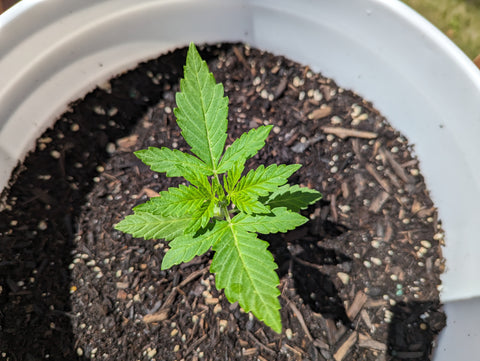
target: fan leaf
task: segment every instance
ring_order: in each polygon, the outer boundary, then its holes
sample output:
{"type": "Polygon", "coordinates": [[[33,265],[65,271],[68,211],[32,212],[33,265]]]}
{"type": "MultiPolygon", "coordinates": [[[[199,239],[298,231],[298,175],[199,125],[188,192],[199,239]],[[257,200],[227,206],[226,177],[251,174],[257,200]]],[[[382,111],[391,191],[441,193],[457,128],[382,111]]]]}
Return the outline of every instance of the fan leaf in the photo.
{"type": "Polygon", "coordinates": [[[129,215],[117,224],[115,225],[115,229],[119,230],[132,235],[134,237],[142,237],[145,239],[161,239],[170,240],[183,234],[185,229],[192,221],[192,216],[174,217],[167,217],[155,214],[143,212],[137,212],[132,215],[129,215]]]}
{"type": "Polygon", "coordinates": [[[271,214],[265,215],[249,215],[244,213],[240,213],[232,219],[232,223],[241,226],[245,231],[256,232],[264,234],[282,232],[284,233],[297,227],[307,222],[309,219],[303,216],[298,213],[292,212],[284,208],[276,208],[271,210],[271,214]]]}
{"type": "Polygon", "coordinates": [[[163,216],[173,216],[177,217],[186,214],[192,214],[201,207],[203,203],[207,202],[210,194],[206,194],[199,189],[193,186],[180,185],[178,188],[169,188],[168,191],[163,191],[160,193],[160,197],[153,198],[153,202],[158,210],[163,216]]]}
{"type": "Polygon", "coordinates": [[[217,221],[213,229],[202,234],[198,235],[188,234],[183,236],[177,237],[169,243],[169,249],[163,258],[161,268],[164,270],[183,262],[188,262],[196,256],[201,255],[208,251],[217,240],[223,237],[223,233],[227,230],[228,223],[224,221],[217,221]]]}
{"type": "Polygon", "coordinates": [[[298,212],[301,210],[306,209],[309,205],[313,204],[322,198],[321,192],[297,185],[289,186],[291,185],[284,185],[271,194],[267,197],[263,197],[259,200],[272,208],[285,207],[294,212],[298,212]]]}
{"type": "Polygon", "coordinates": [[[227,172],[227,176],[224,175],[224,181],[225,189],[228,193],[232,193],[232,192],[240,179],[243,171],[244,169],[244,164],[239,162],[236,162],[227,172]]]}
{"type": "Polygon", "coordinates": [[[262,126],[252,129],[247,133],[243,133],[240,137],[234,141],[230,147],[226,149],[225,153],[220,162],[218,171],[222,173],[229,170],[237,163],[243,164],[245,161],[255,155],[260,149],[264,147],[266,138],[267,138],[273,126],[269,125],[270,126],[262,126]]]}
{"type": "Polygon", "coordinates": [[[302,166],[298,164],[288,165],[280,165],[272,164],[266,168],[261,164],[257,169],[249,171],[247,175],[241,178],[231,195],[235,197],[251,197],[256,198],[259,196],[265,196],[277,190],[278,187],[286,183],[288,178],[297,170],[302,166]]]}
{"type": "Polygon", "coordinates": [[[154,172],[165,172],[168,177],[184,177],[184,173],[181,169],[186,168],[195,173],[207,176],[213,174],[212,169],[207,166],[203,161],[194,156],[175,149],[174,150],[164,147],[160,148],[154,147],[150,147],[147,149],[140,150],[133,153],[140,159],[140,160],[151,168],[154,172]]]}
{"type": "Polygon", "coordinates": [[[213,173],[217,173],[218,162],[224,149],[226,137],[228,109],[228,98],[224,96],[224,91],[222,83],[216,84],[213,74],[209,72],[206,62],[202,60],[193,43],[190,45],[184,70],[184,77],[180,82],[180,92],[176,94],[177,107],[174,111],[178,124],[182,130],[182,135],[191,147],[191,151],[203,161],[213,173]]]}
{"type": "Polygon", "coordinates": [[[248,214],[257,213],[262,214],[266,213],[270,213],[270,208],[259,201],[255,197],[251,197],[244,193],[236,193],[232,195],[231,200],[240,211],[248,214]]]}
{"type": "Polygon", "coordinates": [[[202,204],[192,215],[192,220],[188,225],[185,231],[187,233],[193,233],[206,226],[209,221],[214,215],[214,211],[216,203],[216,199],[212,198],[202,204]]]}
{"type": "Polygon", "coordinates": [[[245,231],[242,226],[231,223],[221,239],[213,245],[214,255],[210,269],[216,276],[216,287],[224,290],[227,299],[232,303],[238,301],[240,306],[246,311],[251,312],[260,320],[279,334],[282,328],[280,313],[280,304],[278,298],[280,292],[278,288],[279,279],[275,269],[277,268],[272,255],[267,249],[268,243],[257,238],[256,234],[245,231]]]}

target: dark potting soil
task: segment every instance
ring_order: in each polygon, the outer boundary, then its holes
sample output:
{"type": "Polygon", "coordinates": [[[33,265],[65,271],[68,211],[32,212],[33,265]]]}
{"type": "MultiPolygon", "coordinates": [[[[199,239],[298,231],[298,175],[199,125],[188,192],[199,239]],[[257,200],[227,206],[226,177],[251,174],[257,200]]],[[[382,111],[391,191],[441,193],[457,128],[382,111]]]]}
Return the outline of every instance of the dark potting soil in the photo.
{"type": "Polygon", "coordinates": [[[439,299],[443,233],[410,144],[366,101],[307,68],[284,58],[239,45],[209,46],[201,51],[218,81],[223,83],[230,102],[228,143],[253,127],[263,124],[275,125],[263,150],[248,162],[250,167],[275,163],[299,163],[304,165],[289,181],[322,191],[324,199],[304,212],[312,221],[292,232],[265,237],[279,267],[283,329],[280,336],[227,300],[215,287],[214,276],[208,272],[211,254],[195,258],[190,262],[162,272],[159,265],[168,246],[164,241],[135,239],[113,229],[113,225],[131,212],[131,208],[170,186],[176,186],[181,180],[152,173],[131,152],[151,146],[188,150],[173,116],[174,100],[186,55],[185,48],[142,64],[135,69],[109,81],[70,106],[52,128],[39,138],[36,148],[16,170],[9,189],[1,197],[0,230],[0,357],[6,360],[292,360],[429,360],[437,333],[446,325],[439,299]]]}

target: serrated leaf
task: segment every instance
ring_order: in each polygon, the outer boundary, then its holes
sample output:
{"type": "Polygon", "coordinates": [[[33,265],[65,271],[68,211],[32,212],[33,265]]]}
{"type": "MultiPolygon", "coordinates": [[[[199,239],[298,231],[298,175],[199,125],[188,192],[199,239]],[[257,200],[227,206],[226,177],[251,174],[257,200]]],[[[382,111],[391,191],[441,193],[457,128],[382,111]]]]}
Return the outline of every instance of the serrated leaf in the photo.
{"type": "Polygon", "coordinates": [[[276,208],[271,210],[271,214],[265,215],[250,215],[242,213],[235,216],[232,220],[233,224],[241,226],[245,231],[256,232],[264,234],[282,232],[284,233],[297,227],[307,222],[309,219],[303,216],[298,213],[292,212],[284,208],[276,208]]]}
{"type": "Polygon", "coordinates": [[[115,228],[137,237],[152,238],[163,238],[170,241],[170,248],[162,261],[162,269],[184,262],[213,248],[215,253],[211,266],[212,272],[216,273],[217,289],[225,289],[225,295],[231,303],[237,301],[244,310],[253,314],[277,332],[281,332],[281,324],[277,269],[272,255],[267,249],[268,243],[258,239],[256,233],[286,232],[306,222],[307,218],[291,211],[303,209],[322,197],[318,192],[284,184],[301,165],[272,165],[266,168],[262,165],[242,178],[245,161],[258,152],[264,145],[272,126],[260,127],[242,135],[223,153],[226,138],[228,103],[222,84],[216,84],[212,74],[192,43],[187,54],[187,63],[184,69],[184,78],[180,82],[180,92],[176,94],[177,107],[174,111],[183,136],[191,148],[193,155],[166,148],[150,148],[134,153],[154,171],[162,172],[171,177],[183,176],[191,185],[172,188],[147,202],[134,208],[135,213],[117,224],[115,228]],[[224,174],[222,184],[219,177],[220,172],[224,174]]]}
{"type": "Polygon", "coordinates": [[[162,265],[161,266],[162,270],[167,269],[174,265],[184,262],[188,262],[196,256],[201,255],[208,251],[217,240],[223,237],[223,233],[227,230],[228,223],[224,221],[217,221],[213,229],[197,236],[190,234],[178,237],[169,243],[170,248],[165,255],[162,261],[162,265]]]}
{"type": "Polygon", "coordinates": [[[221,240],[213,245],[214,255],[210,269],[216,276],[216,289],[223,289],[228,300],[232,303],[238,301],[240,306],[247,312],[251,311],[256,317],[279,334],[282,328],[280,313],[280,304],[278,298],[280,292],[278,288],[279,279],[275,269],[277,268],[272,255],[267,249],[268,243],[257,238],[255,234],[247,232],[240,226],[231,224],[221,240]]]}
{"type": "Polygon", "coordinates": [[[236,162],[227,172],[226,178],[224,174],[224,180],[225,190],[230,194],[233,190],[240,179],[243,171],[244,169],[244,164],[239,162],[236,162]]]}
{"type": "Polygon", "coordinates": [[[134,237],[142,237],[145,239],[161,239],[170,240],[183,234],[186,228],[192,221],[192,216],[174,217],[169,217],[143,212],[136,212],[135,214],[127,216],[114,227],[116,229],[132,235],[134,237]]]}
{"type": "Polygon", "coordinates": [[[260,149],[264,147],[266,138],[267,138],[273,126],[272,124],[268,126],[262,126],[252,129],[247,133],[243,133],[240,138],[236,139],[229,148],[226,149],[225,153],[220,162],[218,170],[219,173],[224,173],[233,167],[237,163],[243,163],[248,159],[255,155],[260,149]]]}
{"type": "Polygon", "coordinates": [[[193,214],[205,202],[210,198],[210,194],[203,192],[199,189],[193,186],[180,185],[178,188],[172,187],[167,190],[160,193],[160,197],[154,197],[152,203],[154,203],[157,211],[154,213],[160,212],[165,216],[172,216],[177,217],[183,215],[193,214]]]}
{"type": "Polygon", "coordinates": [[[224,149],[226,137],[228,109],[228,98],[224,96],[224,91],[222,83],[216,84],[213,74],[209,72],[206,62],[202,60],[195,46],[191,43],[188,51],[186,63],[184,70],[184,77],[180,82],[180,92],[176,94],[177,107],[174,111],[178,124],[182,130],[183,137],[191,147],[191,151],[206,163],[208,167],[216,173],[219,160],[224,149]]]}
{"type": "Polygon", "coordinates": [[[212,177],[212,194],[215,195],[216,195],[223,201],[225,197],[225,194],[224,189],[220,182],[218,177],[212,177]]]}
{"type": "Polygon", "coordinates": [[[146,202],[138,205],[133,208],[134,213],[138,213],[142,212],[145,213],[149,213],[153,215],[162,215],[162,209],[157,202],[159,201],[160,197],[152,197],[146,202]]]}
{"type": "Polygon", "coordinates": [[[322,194],[318,191],[297,185],[289,186],[291,185],[284,185],[271,194],[267,197],[263,197],[259,200],[272,208],[285,207],[294,212],[298,212],[301,210],[306,209],[309,205],[313,204],[322,198],[322,194]]]}
{"type": "Polygon", "coordinates": [[[276,190],[280,186],[286,183],[288,178],[297,170],[302,166],[297,164],[289,165],[280,165],[272,164],[266,168],[261,164],[257,169],[249,171],[247,175],[241,178],[231,195],[235,197],[249,197],[256,198],[259,196],[264,196],[276,190]]]}
{"type": "Polygon", "coordinates": [[[238,194],[234,193],[231,198],[231,200],[239,210],[248,214],[256,213],[261,214],[270,212],[270,208],[262,203],[260,201],[253,197],[248,196],[242,193],[238,194]]]}
{"type": "Polygon", "coordinates": [[[199,173],[197,173],[193,170],[190,168],[184,168],[183,166],[179,165],[178,167],[181,171],[184,178],[193,185],[200,189],[201,192],[207,195],[208,194],[213,194],[212,191],[212,187],[207,176],[203,174],[199,173]]]}
{"type": "Polygon", "coordinates": [[[191,215],[192,219],[185,230],[185,233],[193,233],[200,229],[205,227],[209,221],[213,216],[216,203],[216,198],[212,198],[207,200],[191,215]]]}
{"type": "Polygon", "coordinates": [[[151,168],[154,172],[165,172],[168,177],[179,177],[184,176],[182,169],[189,169],[192,173],[201,174],[207,176],[213,174],[213,170],[206,165],[203,161],[194,156],[175,149],[174,150],[164,147],[160,148],[154,147],[149,147],[148,149],[140,150],[133,153],[140,159],[140,160],[151,168]]]}

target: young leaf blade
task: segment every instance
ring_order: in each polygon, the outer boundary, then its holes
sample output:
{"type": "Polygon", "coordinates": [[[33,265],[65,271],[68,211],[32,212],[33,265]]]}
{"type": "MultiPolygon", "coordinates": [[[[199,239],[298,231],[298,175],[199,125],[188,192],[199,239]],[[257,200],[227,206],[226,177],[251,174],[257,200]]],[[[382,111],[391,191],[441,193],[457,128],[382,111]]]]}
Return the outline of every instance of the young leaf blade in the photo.
{"type": "Polygon", "coordinates": [[[187,226],[192,222],[192,216],[174,217],[167,217],[145,212],[138,212],[127,216],[123,220],[116,224],[114,228],[124,232],[130,234],[134,237],[142,237],[145,239],[161,239],[170,240],[183,234],[187,226]]]}
{"type": "Polygon", "coordinates": [[[261,164],[257,169],[249,171],[239,182],[233,191],[231,195],[237,197],[241,197],[245,196],[257,198],[259,196],[265,196],[274,191],[280,186],[286,183],[288,178],[297,170],[302,166],[298,164],[286,165],[282,164],[280,165],[272,164],[266,168],[261,164]]]}
{"type": "Polygon", "coordinates": [[[160,148],[154,147],[148,147],[150,148],[137,151],[134,153],[142,162],[149,166],[154,172],[165,172],[167,177],[179,177],[184,176],[181,168],[186,168],[195,173],[208,176],[214,173],[203,161],[196,157],[175,149],[174,150],[164,147],[160,148]]]}
{"type": "Polygon", "coordinates": [[[163,216],[172,216],[177,217],[186,214],[193,214],[205,202],[210,198],[210,194],[203,192],[198,188],[191,186],[180,185],[177,188],[173,187],[169,188],[168,191],[163,191],[160,193],[160,197],[156,197],[152,198],[152,203],[155,203],[156,208],[163,216]]]}
{"type": "Polygon", "coordinates": [[[255,213],[262,214],[270,212],[270,208],[255,198],[243,193],[237,194],[239,193],[235,193],[231,196],[231,200],[240,211],[249,214],[255,213]]]}
{"type": "Polygon", "coordinates": [[[222,239],[213,245],[214,255],[210,269],[216,276],[216,289],[223,289],[228,300],[232,303],[238,301],[240,306],[247,312],[251,311],[254,315],[277,333],[281,333],[280,304],[278,298],[280,292],[278,288],[279,278],[275,271],[277,267],[271,254],[267,249],[268,243],[257,238],[256,234],[245,231],[241,226],[230,224],[222,239]]]}
{"type": "Polygon", "coordinates": [[[161,197],[152,197],[146,202],[138,205],[133,208],[134,213],[149,213],[153,215],[159,215],[159,216],[163,215],[162,212],[162,207],[157,203],[160,198],[161,197]]]}
{"type": "Polygon", "coordinates": [[[176,238],[169,243],[170,248],[165,255],[162,261],[161,269],[164,270],[183,262],[188,262],[196,256],[201,255],[208,251],[218,239],[223,237],[223,233],[227,230],[228,223],[224,221],[217,221],[212,229],[200,235],[187,234],[176,238]]]}
{"type": "Polygon", "coordinates": [[[260,126],[260,127],[251,129],[248,133],[243,133],[239,138],[235,140],[229,148],[227,148],[220,162],[218,169],[218,173],[223,173],[229,170],[237,163],[243,163],[248,159],[255,155],[260,149],[264,147],[266,138],[267,138],[273,126],[272,124],[267,126],[260,126]]]}
{"type": "Polygon", "coordinates": [[[183,137],[191,147],[191,151],[204,161],[213,172],[217,173],[218,162],[224,149],[226,137],[228,109],[228,98],[224,96],[224,91],[222,83],[216,84],[213,74],[209,72],[206,62],[202,60],[195,46],[191,43],[188,51],[186,64],[184,68],[184,77],[180,82],[180,92],[176,94],[177,107],[174,111],[178,124],[182,130],[183,137]]]}
{"type": "Polygon", "coordinates": [[[271,208],[284,207],[294,212],[298,212],[301,210],[306,209],[309,205],[313,204],[322,198],[322,194],[318,191],[297,185],[284,185],[271,194],[267,197],[261,197],[259,200],[271,208]]]}
{"type": "Polygon", "coordinates": [[[226,190],[228,194],[232,193],[236,185],[240,179],[243,171],[244,169],[244,164],[239,162],[236,162],[227,172],[226,178],[224,174],[224,180],[225,190],[226,190]]]}
{"type": "Polygon", "coordinates": [[[200,229],[205,227],[209,221],[213,216],[216,203],[216,198],[211,198],[206,201],[193,213],[191,217],[192,219],[185,230],[186,233],[193,233],[200,229]]]}
{"type": "Polygon", "coordinates": [[[308,221],[308,219],[298,213],[289,211],[287,208],[274,208],[269,215],[250,215],[242,213],[238,214],[232,219],[232,223],[238,226],[241,226],[245,231],[254,232],[265,234],[281,232],[283,233],[294,229],[308,221]]]}

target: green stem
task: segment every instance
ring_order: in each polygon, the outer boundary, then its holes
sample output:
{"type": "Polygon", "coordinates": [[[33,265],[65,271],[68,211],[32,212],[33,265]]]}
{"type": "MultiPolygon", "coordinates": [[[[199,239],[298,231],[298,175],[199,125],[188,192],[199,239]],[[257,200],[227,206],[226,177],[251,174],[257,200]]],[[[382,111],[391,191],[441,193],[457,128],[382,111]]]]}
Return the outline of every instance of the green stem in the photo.
{"type": "Polygon", "coordinates": [[[219,202],[218,201],[218,206],[220,209],[220,214],[229,224],[231,220],[229,209],[228,211],[228,208],[229,204],[226,201],[227,199],[225,191],[222,185],[221,185],[219,177],[217,173],[214,174],[213,182],[214,190],[221,190],[221,194],[218,194],[219,202]]]}

